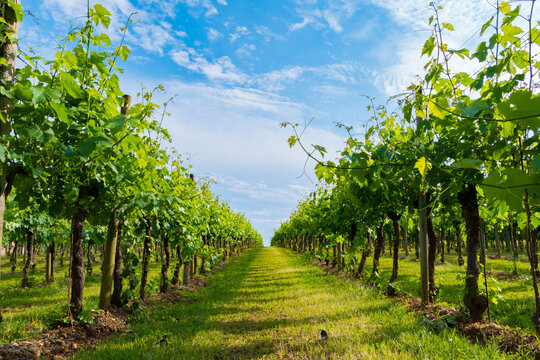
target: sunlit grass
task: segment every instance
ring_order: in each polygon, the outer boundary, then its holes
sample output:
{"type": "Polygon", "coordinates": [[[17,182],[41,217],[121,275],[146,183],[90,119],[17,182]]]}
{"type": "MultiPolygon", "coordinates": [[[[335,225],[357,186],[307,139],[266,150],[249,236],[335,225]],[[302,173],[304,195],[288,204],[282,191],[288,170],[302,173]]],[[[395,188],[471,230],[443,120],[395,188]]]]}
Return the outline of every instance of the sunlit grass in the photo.
{"type": "MultiPolygon", "coordinates": [[[[516,328],[520,328],[532,333],[535,331],[530,319],[534,311],[534,295],[528,262],[517,261],[518,279],[510,281],[506,280],[500,281],[494,276],[488,274],[488,289],[492,295],[500,295],[497,299],[497,303],[490,303],[492,317],[492,321],[516,328]]],[[[457,266],[457,256],[454,252],[445,255],[445,264],[440,263],[440,256],[436,259],[435,280],[440,289],[437,302],[447,304],[458,308],[463,305],[462,298],[463,298],[466,266],[457,266]]],[[[415,261],[414,257],[399,260],[399,274],[397,284],[400,290],[411,294],[420,297],[420,263],[415,261]]],[[[503,271],[509,273],[513,272],[513,262],[509,259],[488,259],[486,269],[491,270],[503,271]]],[[[392,259],[384,255],[380,262],[380,275],[383,282],[388,282],[392,269],[392,259]]],[[[366,264],[366,277],[371,271],[372,261],[371,257],[366,264]]],[[[480,278],[480,289],[483,293],[485,288],[483,278],[480,278]]],[[[521,254],[519,260],[524,260],[525,256],[521,254]]]]}
{"type": "Polygon", "coordinates": [[[222,270],[211,276],[207,287],[189,296],[186,302],[154,310],[146,321],[134,325],[135,333],[106,341],[95,349],[79,355],[80,359],[392,359],[504,359],[509,357],[498,352],[494,346],[482,347],[472,345],[449,329],[437,334],[419,324],[417,316],[406,313],[403,307],[374,290],[344,281],[333,275],[328,275],[301,256],[282,249],[265,248],[252,250],[233,260],[222,270]],[[321,342],[318,335],[323,328],[329,333],[329,339],[321,342]],[[157,344],[165,337],[167,344],[157,344]]]}
{"type": "MultiPolygon", "coordinates": [[[[68,300],[68,259],[62,268],[58,267],[55,271],[55,282],[45,285],[45,266],[43,257],[38,257],[36,270],[29,274],[30,283],[33,287],[21,288],[22,271],[23,265],[21,260],[14,274],[10,273],[11,267],[3,257],[0,281],[0,305],[2,309],[3,320],[0,324],[0,343],[6,343],[38,336],[57,322],[66,316],[68,300]]],[[[94,263],[92,276],[86,276],[83,303],[84,313],[88,314],[93,309],[97,309],[99,300],[101,264],[94,263]]],[[[149,279],[154,288],[155,293],[158,289],[160,265],[154,262],[150,267],[149,279]]]]}

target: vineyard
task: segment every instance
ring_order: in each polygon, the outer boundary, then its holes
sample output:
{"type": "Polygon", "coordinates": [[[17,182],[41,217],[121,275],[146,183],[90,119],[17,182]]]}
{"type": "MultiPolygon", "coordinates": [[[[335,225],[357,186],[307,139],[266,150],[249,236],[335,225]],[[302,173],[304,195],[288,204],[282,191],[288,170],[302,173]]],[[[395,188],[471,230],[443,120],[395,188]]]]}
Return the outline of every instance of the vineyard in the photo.
{"type": "Polygon", "coordinates": [[[107,35],[113,16],[103,5],[88,5],[85,19],[75,23],[50,58],[19,50],[19,25],[32,13],[23,9],[19,0],[0,2],[2,39],[0,54],[0,359],[171,359],[209,359],[430,358],[520,359],[540,358],[540,302],[538,252],[540,225],[540,158],[538,154],[540,118],[540,22],[534,18],[535,0],[517,6],[497,1],[496,14],[482,26],[476,48],[453,48],[444,41],[455,26],[439,19],[443,8],[431,3],[430,34],[420,54],[426,59],[425,74],[382,107],[369,97],[369,120],[360,128],[338,123],[347,140],[337,159],[330,159],[325,144],[307,144],[304,127],[286,121],[281,126],[294,132],[287,143],[302,150],[307,160],[314,161],[319,185],[274,232],[270,248],[263,248],[263,239],[248,218],[212,191],[213,179],[196,175],[187,158],[171,145],[172,137],[163,125],[173,99],[159,104],[162,85],[130,95],[121,90],[122,66],[132,55],[126,39],[134,22],[131,15],[117,37],[107,35]]]}
{"type": "Polygon", "coordinates": [[[110,13],[99,4],[89,9],[87,20],[82,27],[73,29],[63,41],[61,50],[50,60],[25,54],[22,67],[16,67],[18,25],[24,14],[18,2],[2,2],[2,93],[0,99],[2,113],[0,197],[0,243],[6,251],[2,264],[0,314],[2,343],[37,335],[55,323],[93,322],[91,309],[127,306],[133,314],[151,292],[168,293],[170,286],[189,286],[194,277],[209,271],[217,264],[249,248],[262,245],[262,239],[243,215],[235,212],[209,190],[209,180],[196,180],[175,149],[165,147],[170,137],[159,121],[166,112],[166,103],[162,108],[152,100],[158,88],[137,94],[137,104],[120,90],[118,61],[127,59],[130,51],[123,43],[109,49],[111,41],[106,34],[95,32],[98,27],[108,28],[110,13]]]}
{"type": "MultiPolygon", "coordinates": [[[[526,10],[501,1],[496,15],[483,25],[480,34],[483,38],[476,49],[450,48],[444,41],[445,35],[454,30],[454,26],[439,19],[440,7],[433,5],[429,22],[433,30],[421,52],[428,58],[425,76],[394,99],[399,103],[401,112],[390,112],[383,106],[370,105],[371,121],[359,132],[352,127],[338,124],[349,136],[337,162],[325,160],[325,146],[304,144],[299,124],[283,123],[295,131],[289,140],[290,147],[300,146],[308,157],[316,161],[316,174],[322,184],[318,190],[301,202],[288,221],[282,224],[273,237],[272,244],[310,255],[322,262],[381,289],[389,297],[403,297],[405,293],[419,299],[424,307],[437,302],[461,309],[458,315],[473,323],[494,322],[527,330],[540,336],[540,294],[538,288],[538,251],[540,178],[538,154],[539,104],[538,85],[540,32],[533,16],[535,1],[526,10]],[[466,62],[474,72],[453,72],[451,66],[459,56],[461,69],[466,62]],[[387,252],[391,260],[382,255],[387,252]]],[[[435,319],[442,327],[454,327],[457,320],[442,317],[435,319]]]]}

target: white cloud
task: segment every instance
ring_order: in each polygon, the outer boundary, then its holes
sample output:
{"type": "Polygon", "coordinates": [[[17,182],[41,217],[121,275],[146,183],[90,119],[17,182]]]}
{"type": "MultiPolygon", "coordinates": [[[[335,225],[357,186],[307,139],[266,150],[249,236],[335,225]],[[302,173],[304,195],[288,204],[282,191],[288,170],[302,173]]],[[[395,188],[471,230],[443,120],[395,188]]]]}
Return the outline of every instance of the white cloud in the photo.
{"type": "Polygon", "coordinates": [[[375,74],[364,66],[354,62],[344,63],[329,64],[311,67],[307,66],[297,66],[287,67],[254,77],[251,82],[260,87],[270,91],[278,91],[284,89],[288,85],[294,82],[306,79],[325,79],[332,82],[338,82],[344,84],[354,84],[367,78],[370,78],[375,74]]]}
{"type": "MultiPolygon", "coordinates": [[[[185,32],[174,28],[166,18],[175,18],[174,8],[177,2],[176,0],[166,0],[159,2],[151,1],[144,6],[138,7],[134,6],[130,0],[102,0],[98,1],[91,1],[90,6],[98,3],[104,6],[111,14],[111,23],[108,29],[101,29],[116,43],[120,42],[122,35],[118,28],[127,23],[128,16],[132,15],[133,22],[128,31],[127,41],[130,46],[138,46],[147,51],[162,55],[167,47],[176,44],[179,38],[188,36],[185,32]],[[156,11],[156,6],[159,6],[160,11],[156,11]]],[[[45,13],[57,24],[61,24],[63,28],[72,21],[84,21],[87,13],[86,1],[60,0],[43,0],[40,6],[45,13]]]]}
{"type": "Polygon", "coordinates": [[[324,18],[327,22],[329,27],[334,31],[339,33],[343,31],[343,27],[340,24],[340,20],[339,16],[336,12],[330,11],[325,11],[324,14],[324,18]]]}
{"type": "Polygon", "coordinates": [[[240,57],[246,57],[250,56],[252,52],[256,50],[256,49],[255,45],[251,44],[243,44],[243,45],[235,51],[236,55],[240,57]]]}
{"type": "MultiPolygon", "coordinates": [[[[215,16],[219,13],[213,1],[209,0],[180,0],[180,2],[193,9],[198,10],[200,9],[204,11],[204,15],[207,17],[215,16]]],[[[224,6],[228,3],[224,0],[216,0],[217,4],[224,6]]]]}
{"type": "Polygon", "coordinates": [[[207,36],[210,41],[214,41],[222,37],[223,36],[220,32],[213,28],[210,28],[209,27],[207,36]]]}
{"type": "MultiPolygon", "coordinates": [[[[390,16],[398,22],[405,29],[411,29],[406,32],[401,33],[399,37],[389,39],[390,43],[385,43],[379,50],[382,55],[395,59],[393,64],[379,70],[375,80],[375,85],[387,95],[394,95],[401,92],[413,82],[417,81],[416,77],[425,73],[423,66],[428,61],[426,57],[421,58],[421,50],[424,43],[430,35],[431,28],[428,24],[428,19],[433,13],[429,5],[429,1],[406,0],[398,2],[387,0],[369,0],[373,4],[388,10],[390,16]],[[387,48],[393,49],[390,53],[387,48]]],[[[437,3],[444,7],[439,14],[441,21],[454,23],[455,32],[444,31],[443,40],[452,48],[458,48],[464,44],[468,46],[475,45],[480,28],[491,16],[495,14],[495,10],[486,1],[447,0],[437,3]]],[[[471,66],[472,62],[465,63],[454,56],[450,67],[454,71],[475,71],[471,66]]]]}
{"type": "Polygon", "coordinates": [[[247,76],[233,64],[230,58],[226,56],[221,57],[212,62],[208,60],[194,49],[187,48],[183,50],[176,50],[171,52],[172,59],[179,65],[188,69],[204,75],[210,80],[215,81],[223,81],[231,83],[242,83],[246,81],[247,76]]]}
{"type": "Polygon", "coordinates": [[[342,22],[351,18],[354,13],[360,9],[360,2],[356,0],[327,0],[320,3],[316,1],[295,1],[299,5],[296,10],[297,14],[303,18],[302,22],[292,24],[289,29],[293,31],[301,29],[308,25],[312,25],[319,30],[327,27],[337,33],[343,32],[342,22]]]}
{"type": "Polygon", "coordinates": [[[264,42],[267,43],[271,41],[272,40],[284,41],[285,37],[282,35],[272,32],[268,27],[259,25],[255,27],[255,29],[256,33],[264,37],[264,42]]]}
{"type": "MultiPolygon", "coordinates": [[[[132,43],[136,43],[145,50],[163,55],[165,49],[168,45],[176,43],[176,39],[172,31],[172,24],[165,22],[162,22],[154,24],[147,23],[135,25],[133,31],[129,38],[132,43]]],[[[176,36],[185,36],[185,33],[179,32],[176,36]]]]}
{"type": "Polygon", "coordinates": [[[302,22],[292,24],[290,27],[290,30],[293,31],[297,30],[302,29],[308,25],[309,24],[313,22],[313,19],[311,18],[305,17],[302,22]]]}
{"type": "Polygon", "coordinates": [[[241,37],[249,34],[250,32],[246,26],[237,26],[234,33],[229,34],[229,39],[231,43],[233,43],[241,37]]]}

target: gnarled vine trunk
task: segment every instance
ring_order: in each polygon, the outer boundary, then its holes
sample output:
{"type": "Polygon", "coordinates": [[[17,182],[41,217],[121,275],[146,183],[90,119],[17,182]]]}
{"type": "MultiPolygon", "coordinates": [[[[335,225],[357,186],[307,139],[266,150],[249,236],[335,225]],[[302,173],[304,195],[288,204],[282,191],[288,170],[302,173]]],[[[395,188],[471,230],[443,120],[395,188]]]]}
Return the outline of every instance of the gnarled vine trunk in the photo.
{"type": "Polygon", "coordinates": [[[383,223],[382,219],[380,224],[376,229],[376,239],[374,255],[373,259],[373,263],[372,274],[378,274],[379,272],[379,260],[384,244],[385,239],[384,238],[383,228],[384,222],[383,223]]]}
{"type": "Polygon", "coordinates": [[[14,273],[16,269],[17,263],[17,261],[18,243],[15,243],[11,258],[11,272],[14,273]]]}
{"type": "Polygon", "coordinates": [[[175,268],[173,275],[173,277],[171,280],[171,284],[173,285],[177,285],[179,281],[180,270],[182,266],[183,262],[181,254],[181,246],[179,245],[177,245],[176,250],[178,261],[175,268]]]}
{"type": "Polygon", "coordinates": [[[393,263],[392,274],[389,281],[390,285],[389,284],[388,291],[389,295],[395,295],[396,291],[393,285],[397,280],[398,276],[398,269],[399,263],[398,265],[399,258],[398,258],[400,239],[400,229],[399,220],[401,217],[401,215],[394,212],[388,212],[388,216],[392,221],[394,234],[393,245],[393,263]]]}
{"type": "Polygon", "coordinates": [[[146,233],[144,241],[143,250],[142,271],[140,289],[140,299],[145,299],[146,295],[145,288],[147,283],[149,263],[150,259],[151,232],[151,224],[149,218],[146,217],[144,218],[146,233]]]}
{"type": "Polygon", "coordinates": [[[26,243],[27,251],[28,255],[27,256],[25,265],[23,269],[22,287],[28,287],[29,285],[28,277],[28,273],[33,262],[33,254],[34,240],[37,232],[26,229],[26,243]]]}
{"type": "Polygon", "coordinates": [[[365,249],[363,249],[362,254],[361,261],[360,259],[358,270],[357,277],[363,277],[364,268],[366,263],[367,259],[371,252],[371,237],[369,233],[367,235],[367,243],[365,249]]]}
{"type": "Polygon", "coordinates": [[[463,300],[465,305],[469,310],[472,321],[481,321],[483,313],[487,309],[488,303],[487,298],[479,293],[478,279],[479,275],[478,252],[478,248],[481,240],[481,222],[478,207],[476,186],[473,184],[467,184],[463,190],[458,195],[458,200],[462,209],[462,215],[465,221],[467,240],[467,264],[465,284],[465,294],[463,300]]]}
{"type": "Polygon", "coordinates": [[[160,292],[165,293],[168,291],[169,285],[168,275],[168,271],[170,264],[170,258],[169,239],[168,235],[165,235],[164,238],[163,244],[164,256],[165,258],[161,268],[161,281],[160,292]]]}
{"type": "Polygon", "coordinates": [[[71,290],[70,307],[71,315],[76,318],[81,313],[83,305],[84,284],[85,280],[84,267],[84,257],[82,244],[82,240],[84,227],[84,223],[88,215],[88,210],[77,204],[75,213],[72,218],[71,237],[71,249],[72,253],[71,270],[71,279],[72,277],[71,290]]]}

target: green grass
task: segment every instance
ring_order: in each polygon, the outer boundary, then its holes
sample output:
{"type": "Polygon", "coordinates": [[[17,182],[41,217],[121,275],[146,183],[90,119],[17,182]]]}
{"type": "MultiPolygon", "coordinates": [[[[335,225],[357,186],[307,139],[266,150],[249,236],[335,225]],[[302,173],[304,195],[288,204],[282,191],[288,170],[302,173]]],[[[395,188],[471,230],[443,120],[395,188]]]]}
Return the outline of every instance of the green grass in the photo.
{"type": "MultiPolygon", "coordinates": [[[[490,303],[492,320],[500,324],[522,329],[534,334],[534,328],[530,318],[534,312],[534,295],[528,262],[518,261],[517,265],[518,275],[523,275],[514,281],[500,281],[494,276],[488,274],[488,288],[492,295],[501,295],[497,300],[497,304],[490,303]]],[[[463,306],[463,300],[466,265],[459,267],[457,263],[457,256],[453,251],[450,255],[446,254],[445,259],[445,264],[440,264],[440,256],[437,257],[435,272],[435,282],[441,288],[436,302],[447,304],[458,308],[463,306]]],[[[398,288],[407,293],[420,297],[420,265],[413,258],[399,260],[398,288]]],[[[510,274],[513,270],[513,262],[509,259],[488,259],[486,266],[487,270],[505,271],[510,274]]],[[[383,255],[380,262],[380,276],[383,282],[388,282],[392,269],[392,258],[383,255]]],[[[372,265],[371,257],[366,264],[366,277],[371,273],[372,265]]],[[[484,292],[483,276],[480,280],[480,290],[484,292]]],[[[525,255],[520,255],[520,259],[525,259],[525,255]]]]}
{"type": "Polygon", "coordinates": [[[500,353],[491,345],[485,348],[475,346],[448,329],[438,334],[419,324],[419,320],[394,301],[383,297],[379,292],[325,273],[303,256],[278,248],[253,249],[232,261],[224,268],[210,277],[207,287],[189,295],[186,302],[156,308],[145,321],[133,325],[134,333],[107,340],[95,349],[77,355],[78,359],[330,359],[504,359],[510,358],[500,353]],[[321,329],[328,331],[329,340],[318,341],[321,329]],[[156,345],[166,335],[167,345],[156,345]]]}
{"type": "MultiPolygon", "coordinates": [[[[2,259],[2,266],[0,280],[0,305],[2,309],[3,321],[0,325],[0,344],[37,337],[67,314],[68,292],[67,268],[68,260],[63,268],[58,267],[55,271],[55,283],[45,284],[45,266],[43,257],[38,257],[36,270],[30,273],[29,277],[32,288],[21,288],[22,271],[23,263],[19,264],[14,274],[10,273],[11,265],[7,263],[6,259],[2,259]]],[[[93,309],[97,309],[99,300],[101,264],[93,264],[93,276],[86,275],[84,292],[83,315],[88,314],[93,309]]],[[[149,282],[148,292],[158,292],[158,288],[160,272],[160,265],[155,263],[150,265],[149,282]]]]}

